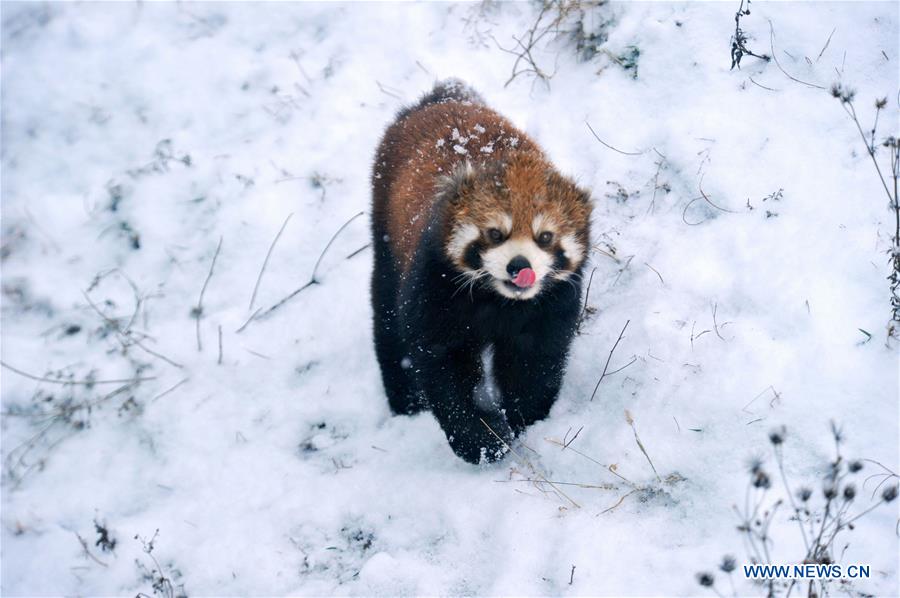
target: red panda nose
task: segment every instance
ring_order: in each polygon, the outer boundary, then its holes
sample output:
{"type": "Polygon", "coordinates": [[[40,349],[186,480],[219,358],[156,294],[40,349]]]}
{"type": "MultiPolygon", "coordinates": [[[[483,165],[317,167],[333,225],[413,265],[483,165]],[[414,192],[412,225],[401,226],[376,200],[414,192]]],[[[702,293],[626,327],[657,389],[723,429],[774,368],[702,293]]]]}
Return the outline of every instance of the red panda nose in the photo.
{"type": "Polygon", "coordinates": [[[513,258],[510,261],[507,266],[507,271],[510,275],[515,278],[521,270],[531,267],[530,263],[526,257],[520,255],[513,258]]]}

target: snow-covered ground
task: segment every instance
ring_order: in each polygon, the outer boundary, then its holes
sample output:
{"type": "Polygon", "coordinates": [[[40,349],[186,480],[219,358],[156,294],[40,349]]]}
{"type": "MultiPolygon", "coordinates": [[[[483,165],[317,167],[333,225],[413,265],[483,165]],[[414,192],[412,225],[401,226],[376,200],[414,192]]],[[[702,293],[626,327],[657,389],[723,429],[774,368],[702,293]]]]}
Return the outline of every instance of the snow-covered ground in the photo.
{"type": "MultiPolygon", "coordinates": [[[[697,571],[716,572],[716,590],[732,592],[717,564],[727,552],[748,563],[733,504],[743,505],[751,456],[765,456],[774,499],[783,495],[767,432],[785,424],[785,465],[792,487],[809,484],[821,509],[821,480],[834,451],[829,421],[843,425],[845,457],[870,458],[898,471],[898,353],[886,340],[891,211],[855,126],[829,92],[790,80],[776,64],[745,56],[739,70],[728,71],[736,3],[611,4],[589,10],[584,25],[609,35],[592,59],[579,62],[573,44],[548,34],[534,53],[540,67],[555,74],[548,85],[522,74],[506,86],[516,57],[507,52],[538,16],[533,4],[153,4],[2,4],[2,360],[2,594],[10,595],[194,594],[715,595],[696,583],[697,571]],[[545,147],[560,169],[592,189],[596,204],[588,316],[575,340],[563,391],[549,418],[528,430],[515,454],[492,466],[473,467],[454,457],[433,416],[390,417],[372,348],[367,215],[351,221],[323,256],[314,285],[238,332],[252,312],[273,305],[309,280],[323,247],[344,223],[369,207],[369,168],[376,142],[397,109],[449,75],[463,78],[545,147]],[[254,286],[272,240],[292,214],[270,256],[251,310],[254,286]],[[590,400],[614,342],[628,322],[606,376],[590,400]],[[626,408],[662,483],[638,446],[626,408]]],[[[871,127],[875,99],[887,96],[878,136],[898,133],[898,4],[886,3],[754,3],[742,23],[754,53],[771,53],[770,23],[780,67],[801,81],[827,88],[837,80],[853,88],[863,127],[871,127]]],[[[876,508],[840,538],[840,563],[870,563],[873,578],[855,583],[857,591],[898,595],[897,502],[876,508]]],[[[771,527],[773,563],[801,560],[803,542],[783,507],[771,527]]],[[[880,467],[867,461],[850,514],[867,509],[877,480],[861,481],[880,467]]],[[[737,575],[738,593],[765,593],[737,575]]]]}

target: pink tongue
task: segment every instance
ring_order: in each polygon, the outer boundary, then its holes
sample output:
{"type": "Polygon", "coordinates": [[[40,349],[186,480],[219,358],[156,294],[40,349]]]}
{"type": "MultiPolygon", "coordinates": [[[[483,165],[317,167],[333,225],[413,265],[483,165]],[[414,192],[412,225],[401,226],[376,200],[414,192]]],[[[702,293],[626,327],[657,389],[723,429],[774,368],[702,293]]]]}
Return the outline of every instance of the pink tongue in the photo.
{"type": "Polygon", "coordinates": [[[525,268],[519,271],[513,282],[517,286],[521,288],[529,288],[535,283],[536,277],[535,272],[530,268],[525,268]]]}

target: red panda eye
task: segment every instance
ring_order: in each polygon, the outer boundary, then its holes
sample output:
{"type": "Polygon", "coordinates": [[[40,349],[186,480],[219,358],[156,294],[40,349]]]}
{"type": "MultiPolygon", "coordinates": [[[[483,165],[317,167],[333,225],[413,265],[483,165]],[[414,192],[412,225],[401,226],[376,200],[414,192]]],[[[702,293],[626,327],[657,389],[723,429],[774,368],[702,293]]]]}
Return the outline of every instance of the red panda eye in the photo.
{"type": "Polygon", "coordinates": [[[538,244],[542,246],[548,246],[553,240],[553,232],[545,231],[540,234],[538,238],[538,244]]]}
{"type": "Polygon", "coordinates": [[[492,242],[497,243],[501,242],[503,239],[503,234],[500,230],[495,228],[488,229],[488,236],[492,242]]]}

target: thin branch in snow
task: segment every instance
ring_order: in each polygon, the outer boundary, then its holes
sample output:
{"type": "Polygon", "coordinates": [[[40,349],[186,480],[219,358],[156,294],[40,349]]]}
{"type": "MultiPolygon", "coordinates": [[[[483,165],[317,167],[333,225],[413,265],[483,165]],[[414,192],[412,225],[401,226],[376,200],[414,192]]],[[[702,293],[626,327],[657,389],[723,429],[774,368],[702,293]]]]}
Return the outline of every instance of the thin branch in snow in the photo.
{"type": "Polygon", "coordinates": [[[648,207],[647,213],[650,214],[654,213],[658,191],[661,189],[668,193],[671,191],[671,187],[667,182],[660,185],[659,182],[659,176],[662,168],[668,164],[667,158],[654,147],[653,150],[660,158],[656,163],[657,168],[654,175],[653,182],[653,192],[650,203],[648,207]]]}
{"type": "Polygon", "coordinates": [[[774,27],[771,20],[769,20],[770,30],[770,45],[773,59],[776,65],[782,73],[790,79],[796,82],[809,87],[825,90],[826,88],[822,86],[801,80],[793,76],[786,71],[779,62],[774,47],[774,42],[775,36],[774,31],[774,27]]]}
{"type": "Polygon", "coordinates": [[[748,411],[748,407],[765,394],[766,392],[771,391],[773,394],[773,398],[770,402],[770,407],[777,399],[778,401],[781,397],[780,393],[775,389],[772,384],[764,389],[750,400],[747,404],[742,407],[742,411],[746,413],[753,413],[752,411],[748,411]]]}
{"type": "Polygon", "coordinates": [[[639,490],[638,488],[634,488],[626,494],[620,497],[616,503],[600,512],[599,515],[605,514],[612,511],[622,504],[627,498],[639,490]]]}
{"type": "Polygon", "coordinates": [[[580,451],[571,447],[571,445],[567,446],[559,440],[551,438],[544,438],[545,441],[571,451],[594,463],[617,477],[630,487],[636,488],[635,484],[620,474],[618,472],[615,464],[607,465],[580,451]]]}
{"type": "Polygon", "coordinates": [[[174,391],[181,386],[186,383],[191,379],[189,378],[184,378],[173,386],[152,398],[150,401],[152,403],[174,391]]]}
{"type": "Polygon", "coordinates": [[[499,436],[483,418],[479,418],[482,423],[504,446],[507,450],[520,460],[523,464],[527,466],[540,481],[549,485],[562,497],[569,501],[575,508],[581,508],[581,506],[562,491],[552,482],[547,479],[544,475],[539,472],[529,460],[525,458],[508,444],[503,438],[499,436]]]}
{"type": "Polygon", "coordinates": [[[118,319],[113,319],[108,316],[92,301],[87,292],[83,291],[82,293],[89,305],[101,318],[111,330],[115,332],[123,348],[123,352],[130,346],[136,346],[145,352],[155,357],[164,361],[177,368],[182,369],[183,365],[145,346],[135,334],[135,331],[131,330],[131,323],[135,320],[139,306],[136,310],[134,315],[128,325],[124,329],[119,323],[118,319]]]}
{"type": "Polygon", "coordinates": [[[839,84],[834,84],[830,91],[831,95],[840,100],[842,107],[854,123],[858,131],[875,168],[878,177],[889,200],[889,206],[894,216],[894,233],[890,252],[891,273],[889,276],[891,296],[891,320],[888,325],[888,338],[895,336],[900,319],[900,194],[898,194],[898,183],[900,183],[900,139],[896,136],[889,136],[881,145],[889,151],[890,170],[887,178],[883,173],[876,157],[876,138],[879,114],[887,106],[887,97],[875,101],[875,117],[869,138],[865,133],[857,115],[853,102],[855,93],[839,84]]]}
{"type": "Polygon", "coordinates": [[[202,347],[200,327],[200,322],[203,312],[203,298],[210,280],[213,276],[214,268],[222,246],[223,238],[221,235],[218,244],[210,266],[208,274],[201,289],[197,305],[192,309],[192,315],[196,321],[196,336],[198,352],[202,351],[202,347]]]}
{"type": "Polygon", "coordinates": [[[657,479],[657,481],[661,483],[662,481],[649,455],[639,437],[634,422],[633,418],[629,410],[625,409],[624,413],[627,422],[632,428],[635,440],[639,448],[648,461],[657,479]]]}
{"type": "Polygon", "coordinates": [[[698,339],[704,335],[710,332],[710,330],[706,329],[695,335],[695,330],[696,320],[692,324],[690,339],[691,350],[694,351],[694,340],[698,339]]]}
{"type": "Polygon", "coordinates": [[[516,57],[510,76],[503,86],[506,87],[519,76],[525,74],[530,74],[535,77],[535,81],[541,80],[549,87],[549,80],[556,74],[556,69],[551,73],[545,72],[538,64],[534,54],[542,40],[550,33],[559,33],[559,27],[572,11],[578,8],[578,2],[570,2],[566,0],[552,0],[543,2],[536,19],[522,37],[512,36],[518,48],[514,49],[505,48],[491,35],[494,42],[500,50],[516,57]],[[548,22],[543,21],[548,15],[552,17],[548,22]]]}
{"type": "Polygon", "coordinates": [[[571,431],[571,427],[569,429],[564,437],[563,441],[563,445],[562,449],[564,450],[570,446],[575,440],[581,432],[585,426],[581,426],[575,433],[571,439],[568,439],[568,435],[571,431]]]}
{"type": "Polygon", "coordinates": [[[835,27],[829,35],[822,49],[818,55],[815,62],[818,62],[820,58],[821,58],[828,47],[832,38],[832,37],[836,30],[836,28],[835,27]]]}
{"type": "Polygon", "coordinates": [[[271,243],[266,254],[255,284],[253,290],[248,308],[248,310],[252,310],[255,302],[260,284],[270,258],[276,244],[280,238],[288,223],[293,215],[293,212],[288,214],[278,232],[271,243]]]}
{"type": "MultiPolygon", "coordinates": [[[[713,318],[715,334],[723,341],[728,342],[721,334],[719,330],[719,326],[717,322],[717,302],[712,307],[712,318],[713,318]]],[[[722,328],[723,327],[731,322],[726,322],[722,324],[722,328]]]]}
{"type": "Polygon", "coordinates": [[[646,152],[628,152],[620,150],[604,142],[594,130],[586,119],[585,123],[596,140],[606,147],[614,151],[623,155],[632,156],[639,156],[646,152]]]}
{"type": "Polygon", "coordinates": [[[223,339],[222,326],[218,324],[218,354],[217,365],[222,365],[223,359],[223,339]]]}
{"type": "MultiPolygon", "coordinates": [[[[591,489],[608,490],[613,491],[619,488],[613,484],[595,484],[576,482],[564,482],[555,480],[551,480],[553,484],[568,486],[573,486],[585,489],[591,489]]],[[[495,483],[529,483],[534,484],[545,483],[545,480],[534,478],[525,477],[521,479],[494,480],[495,483]]]]}
{"type": "Polygon", "coordinates": [[[33,375],[16,368],[0,360],[0,366],[4,367],[17,374],[30,379],[41,382],[45,382],[63,385],[77,385],[92,386],[100,384],[132,384],[146,381],[155,380],[156,376],[142,377],[136,377],[131,379],[113,380],[70,380],[54,379],[33,375]]]}
{"type": "Polygon", "coordinates": [[[754,84],[763,89],[774,92],[780,91],[763,85],[754,80],[753,77],[749,77],[750,82],[754,84]]]}
{"type": "Polygon", "coordinates": [[[701,220],[697,222],[690,222],[686,219],[686,215],[689,209],[694,203],[703,199],[702,195],[701,197],[692,198],[685,206],[682,213],[682,219],[684,223],[690,226],[696,226],[704,223],[707,220],[701,220]]]}
{"type": "Polygon", "coordinates": [[[624,265],[619,269],[618,273],[611,286],[615,286],[623,273],[630,267],[630,264],[635,256],[634,254],[629,256],[626,261],[624,265]]]}
{"type": "Polygon", "coordinates": [[[105,568],[107,568],[108,564],[102,561],[92,554],[88,546],[87,542],[81,535],[76,532],[74,532],[78,540],[82,547],[85,556],[105,568]]]}
{"type": "Polygon", "coordinates": [[[588,312],[588,304],[589,296],[593,278],[597,268],[595,266],[590,273],[588,285],[586,290],[583,308],[576,327],[576,333],[580,333],[580,330],[583,323],[584,322],[588,312]]]}
{"type": "MultiPolygon", "coordinates": [[[[613,354],[621,340],[622,340],[625,332],[630,322],[630,318],[625,324],[617,339],[609,353],[601,376],[596,384],[589,401],[593,401],[601,382],[608,375],[607,372],[609,364],[613,354]]],[[[621,371],[625,366],[615,371],[621,371]]]]}
{"type": "Polygon", "coordinates": [[[363,210],[354,215],[340,226],[328,242],[320,254],[314,266],[312,274],[309,280],[304,284],[270,307],[264,310],[260,308],[253,313],[236,332],[240,334],[251,322],[265,318],[306,289],[321,282],[317,277],[317,272],[320,265],[329,248],[344,229],[357,218],[363,215],[363,210]]]}
{"type": "Polygon", "coordinates": [[[658,277],[662,285],[665,286],[665,282],[661,274],[647,262],[644,262],[645,267],[646,266],[655,273],[658,277]]]}
{"type": "Polygon", "coordinates": [[[705,174],[700,177],[698,184],[698,188],[702,198],[711,206],[721,211],[729,213],[738,213],[736,211],[721,207],[714,203],[704,191],[702,187],[703,177],[704,179],[705,174]]]}
{"type": "Polygon", "coordinates": [[[351,259],[360,253],[364,251],[372,246],[372,243],[369,243],[352,252],[345,257],[345,261],[351,259]]]}
{"type": "Polygon", "coordinates": [[[385,85],[376,80],[377,86],[381,92],[392,97],[401,101],[403,101],[403,97],[399,95],[393,91],[389,90],[385,85]]]}
{"type": "Polygon", "coordinates": [[[749,40],[748,36],[742,29],[740,25],[740,21],[742,17],[750,15],[750,0],[746,0],[747,5],[747,9],[743,9],[745,0],[741,0],[739,8],[735,15],[735,31],[732,37],[731,58],[732,58],[731,69],[737,66],[740,70],[740,63],[743,56],[748,55],[761,59],[767,62],[770,60],[769,56],[756,54],[749,49],[746,44],[749,40]]]}

